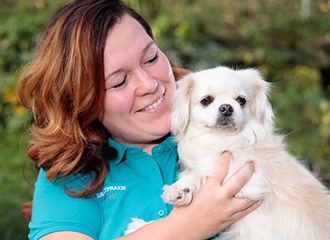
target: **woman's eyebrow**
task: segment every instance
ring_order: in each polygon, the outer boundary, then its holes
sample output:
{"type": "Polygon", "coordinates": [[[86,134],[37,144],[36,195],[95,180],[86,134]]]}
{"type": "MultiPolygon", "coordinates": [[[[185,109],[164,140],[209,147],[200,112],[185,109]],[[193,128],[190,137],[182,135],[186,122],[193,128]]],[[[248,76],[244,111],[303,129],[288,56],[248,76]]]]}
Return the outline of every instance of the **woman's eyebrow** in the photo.
{"type": "MultiPolygon", "coordinates": [[[[155,43],[156,42],[152,41],[150,42],[142,49],[141,54],[143,55],[148,51],[151,46],[155,44],[155,43]]],[[[122,71],[122,69],[120,68],[112,72],[106,76],[105,77],[105,81],[106,81],[113,75],[117,74],[117,73],[122,71]]]]}
{"type": "Polygon", "coordinates": [[[142,50],[142,55],[144,55],[151,46],[155,44],[155,42],[153,41],[149,42],[142,50]]]}
{"type": "Polygon", "coordinates": [[[106,76],[105,77],[105,82],[110,78],[112,77],[110,76],[117,74],[117,73],[122,71],[122,69],[120,68],[111,73],[106,76]]]}

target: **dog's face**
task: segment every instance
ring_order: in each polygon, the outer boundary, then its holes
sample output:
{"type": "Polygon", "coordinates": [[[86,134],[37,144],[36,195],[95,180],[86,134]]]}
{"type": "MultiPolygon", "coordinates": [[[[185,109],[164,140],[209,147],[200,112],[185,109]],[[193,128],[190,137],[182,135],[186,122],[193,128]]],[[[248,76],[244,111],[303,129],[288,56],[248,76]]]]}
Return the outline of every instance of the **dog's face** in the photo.
{"type": "Polygon", "coordinates": [[[178,84],[178,89],[175,94],[174,109],[172,115],[172,130],[175,135],[179,135],[184,133],[188,126],[204,131],[213,130],[225,132],[239,132],[248,123],[253,120],[258,122],[265,127],[272,127],[273,123],[273,113],[267,98],[269,84],[263,80],[258,71],[253,69],[241,70],[234,70],[224,67],[219,67],[190,74],[184,77],[178,84]]]}

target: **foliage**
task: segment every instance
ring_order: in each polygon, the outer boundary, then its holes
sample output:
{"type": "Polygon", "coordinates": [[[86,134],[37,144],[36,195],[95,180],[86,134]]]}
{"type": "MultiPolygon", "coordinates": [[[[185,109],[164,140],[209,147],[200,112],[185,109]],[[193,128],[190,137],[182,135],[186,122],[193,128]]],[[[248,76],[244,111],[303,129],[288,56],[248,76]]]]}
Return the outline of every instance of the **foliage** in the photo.
{"type": "MultiPolygon", "coordinates": [[[[271,99],[277,118],[277,126],[280,132],[286,134],[289,150],[299,157],[317,165],[322,173],[330,173],[330,101],[320,84],[320,68],[324,63],[318,46],[321,41],[330,41],[329,25],[330,17],[330,0],[311,0],[310,15],[300,9],[303,1],[269,0],[224,1],[210,0],[153,0],[126,0],[124,1],[138,10],[151,22],[157,42],[174,64],[194,70],[211,67],[222,64],[240,68],[247,67],[256,67],[260,69],[267,80],[273,83],[271,99]]],[[[6,226],[0,229],[0,238],[5,240],[10,239],[26,239],[27,223],[20,214],[21,203],[31,200],[31,191],[35,176],[28,171],[25,179],[21,169],[30,169],[26,166],[30,161],[25,156],[28,135],[26,133],[27,127],[31,120],[31,115],[19,105],[16,94],[16,87],[19,69],[28,59],[37,42],[45,22],[56,7],[65,2],[64,0],[0,0],[0,147],[1,151],[0,160],[1,164],[0,169],[0,226],[6,226]]]]}
{"type": "Polygon", "coordinates": [[[0,160],[1,164],[0,169],[0,227],[0,239],[26,239],[27,233],[27,223],[21,213],[21,205],[25,202],[31,201],[32,197],[32,188],[35,177],[29,170],[33,168],[28,167],[30,161],[24,156],[27,149],[27,141],[26,126],[30,123],[31,115],[19,105],[16,92],[16,85],[20,66],[27,61],[38,39],[41,29],[49,15],[59,3],[59,1],[55,1],[38,0],[32,1],[18,0],[16,1],[0,0],[0,85],[0,150],[1,148],[0,160]]]}

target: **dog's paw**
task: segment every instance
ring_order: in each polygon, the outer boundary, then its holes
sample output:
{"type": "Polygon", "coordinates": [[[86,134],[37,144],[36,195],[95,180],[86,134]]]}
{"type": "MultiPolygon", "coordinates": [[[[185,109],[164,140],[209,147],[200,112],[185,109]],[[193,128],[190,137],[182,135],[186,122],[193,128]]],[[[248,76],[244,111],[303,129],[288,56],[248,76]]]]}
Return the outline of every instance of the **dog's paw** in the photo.
{"type": "Polygon", "coordinates": [[[188,187],[183,187],[176,183],[170,186],[166,185],[163,187],[164,192],[162,196],[165,202],[175,205],[179,206],[186,205],[190,204],[192,197],[193,194],[190,188],[188,187]]]}
{"type": "Polygon", "coordinates": [[[148,224],[151,222],[146,222],[140,219],[136,218],[131,218],[132,222],[128,224],[126,231],[125,230],[125,235],[129,234],[148,224]]]}
{"type": "Polygon", "coordinates": [[[242,198],[247,198],[253,201],[264,199],[266,195],[270,192],[270,186],[268,181],[262,176],[256,173],[254,173],[251,178],[249,182],[235,195],[235,197],[242,198]]]}

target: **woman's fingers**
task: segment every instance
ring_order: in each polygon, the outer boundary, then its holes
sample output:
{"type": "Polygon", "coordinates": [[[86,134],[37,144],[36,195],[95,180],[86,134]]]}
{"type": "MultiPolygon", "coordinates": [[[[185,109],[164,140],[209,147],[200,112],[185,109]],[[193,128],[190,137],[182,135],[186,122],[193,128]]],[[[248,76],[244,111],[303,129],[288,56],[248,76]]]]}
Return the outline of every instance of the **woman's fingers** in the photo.
{"type": "Polygon", "coordinates": [[[244,186],[250,179],[254,171],[254,166],[253,162],[249,162],[251,161],[248,162],[244,164],[242,168],[241,168],[228,179],[223,186],[227,193],[228,198],[229,197],[232,197],[236,195],[244,186]]]}
{"type": "Polygon", "coordinates": [[[213,183],[214,182],[216,182],[218,184],[222,185],[222,184],[224,180],[227,175],[232,157],[233,157],[231,153],[226,151],[220,156],[221,157],[217,160],[213,173],[212,171],[212,176],[209,181],[213,183]]]}
{"type": "Polygon", "coordinates": [[[247,163],[227,180],[226,177],[229,171],[229,167],[233,158],[232,154],[228,152],[224,152],[219,158],[215,165],[212,175],[208,176],[205,183],[202,188],[194,197],[192,203],[185,208],[176,208],[177,211],[188,209],[189,217],[186,219],[191,219],[192,224],[197,227],[204,227],[205,233],[200,236],[206,236],[212,232],[219,232],[235,222],[241,219],[245,216],[253,211],[261,205],[262,201],[255,202],[248,199],[234,197],[244,186],[250,179],[254,171],[254,165],[251,161],[247,163]]]}
{"type": "Polygon", "coordinates": [[[232,201],[238,200],[237,201],[236,206],[237,210],[236,211],[233,209],[234,211],[231,217],[232,221],[236,221],[240,219],[257,209],[263,202],[263,200],[258,200],[260,201],[253,202],[247,199],[239,199],[237,198],[232,201]]]}

